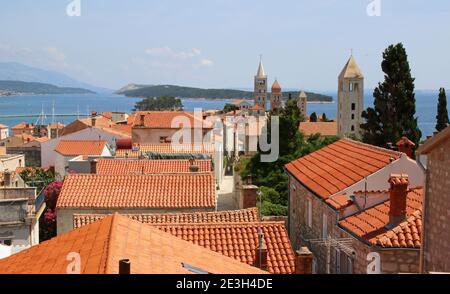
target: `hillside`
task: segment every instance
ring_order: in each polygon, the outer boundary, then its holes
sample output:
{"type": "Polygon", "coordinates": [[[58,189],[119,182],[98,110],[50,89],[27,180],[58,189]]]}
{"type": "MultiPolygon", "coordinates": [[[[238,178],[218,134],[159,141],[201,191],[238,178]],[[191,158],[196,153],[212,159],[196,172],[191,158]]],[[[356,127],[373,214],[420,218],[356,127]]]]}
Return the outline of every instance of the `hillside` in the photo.
{"type": "Polygon", "coordinates": [[[82,82],[76,80],[62,73],[33,67],[15,62],[0,62],[0,80],[7,81],[17,81],[41,83],[54,85],[60,87],[81,88],[100,93],[111,93],[111,90],[95,86],[82,82]]]}
{"type": "Polygon", "coordinates": [[[12,95],[31,94],[83,94],[96,93],[86,89],[81,88],[61,87],[49,84],[32,82],[12,81],[0,81],[0,96],[12,95]]]}
{"type": "MultiPolygon", "coordinates": [[[[247,91],[228,89],[205,89],[189,87],[185,87],[172,85],[141,85],[129,84],[116,92],[116,93],[130,97],[153,97],[170,96],[188,98],[224,99],[243,98],[249,99],[253,98],[253,92],[247,91]]],[[[308,97],[308,101],[319,102],[331,102],[333,97],[320,94],[312,93],[307,93],[308,97]]],[[[298,96],[298,92],[289,92],[282,94],[287,98],[290,93],[293,98],[298,96]]]]}

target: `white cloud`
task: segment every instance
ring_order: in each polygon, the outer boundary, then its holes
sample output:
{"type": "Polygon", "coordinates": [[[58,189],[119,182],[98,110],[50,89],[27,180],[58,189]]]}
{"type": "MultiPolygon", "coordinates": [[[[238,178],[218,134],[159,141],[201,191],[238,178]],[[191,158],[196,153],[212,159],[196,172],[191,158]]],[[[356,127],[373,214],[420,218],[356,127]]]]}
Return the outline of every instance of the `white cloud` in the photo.
{"type": "Polygon", "coordinates": [[[150,48],[145,50],[146,53],[153,56],[166,57],[174,59],[190,59],[201,55],[201,51],[199,49],[195,48],[192,49],[188,51],[176,51],[169,47],[158,47],[154,48],[150,48]]]}
{"type": "Polygon", "coordinates": [[[62,63],[66,60],[66,55],[60,51],[55,47],[46,47],[42,49],[48,56],[48,57],[54,61],[62,63]]]}
{"type": "Polygon", "coordinates": [[[200,64],[202,66],[209,67],[214,65],[214,62],[212,60],[208,59],[201,59],[200,64]]]}

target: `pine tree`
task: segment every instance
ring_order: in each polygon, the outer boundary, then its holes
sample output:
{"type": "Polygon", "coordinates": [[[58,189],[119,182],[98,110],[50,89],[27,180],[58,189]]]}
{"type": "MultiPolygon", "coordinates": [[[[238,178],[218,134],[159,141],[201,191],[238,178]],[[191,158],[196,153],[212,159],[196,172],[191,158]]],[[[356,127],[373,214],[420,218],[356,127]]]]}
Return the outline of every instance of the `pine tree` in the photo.
{"type": "Polygon", "coordinates": [[[439,91],[439,96],[437,110],[437,115],[436,117],[437,121],[436,130],[439,132],[446,128],[449,123],[449,119],[447,107],[447,102],[445,90],[446,89],[442,88],[439,91]]]}
{"type": "Polygon", "coordinates": [[[370,144],[386,147],[390,143],[396,143],[402,136],[406,136],[418,146],[421,136],[421,132],[418,127],[415,107],[414,78],[412,77],[407,55],[403,44],[399,44],[389,46],[383,53],[382,69],[385,74],[385,79],[383,83],[379,83],[373,94],[374,98],[374,108],[368,108],[362,115],[366,122],[361,125],[363,132],[363,141],[370,144]]]}

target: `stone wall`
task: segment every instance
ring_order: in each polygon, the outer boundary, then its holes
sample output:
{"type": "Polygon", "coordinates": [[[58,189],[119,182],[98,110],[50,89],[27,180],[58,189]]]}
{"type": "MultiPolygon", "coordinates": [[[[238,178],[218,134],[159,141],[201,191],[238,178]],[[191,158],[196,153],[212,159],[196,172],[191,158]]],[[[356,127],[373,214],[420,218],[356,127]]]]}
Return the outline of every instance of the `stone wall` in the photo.
{"type": "Polygon", "coordinates": [[[428,159],[427,168],[428,172],[426,188],[424,226],[424,238],[423,242],[424,250],[423,263],[425,272],[450,272],[450,138],[447,141],[438,146],[428,154],[428,159]]]}

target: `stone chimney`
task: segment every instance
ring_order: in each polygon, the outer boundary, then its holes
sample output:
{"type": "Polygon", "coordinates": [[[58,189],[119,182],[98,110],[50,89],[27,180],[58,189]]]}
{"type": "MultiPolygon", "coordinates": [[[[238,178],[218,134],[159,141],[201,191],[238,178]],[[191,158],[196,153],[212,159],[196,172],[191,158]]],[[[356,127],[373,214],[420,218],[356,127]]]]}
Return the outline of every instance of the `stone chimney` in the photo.
{"type": "Polygon", "coordinates": [[[261,240],[260,245],[258,242],[258,246],[255,251],[256,256],[255,257],[255,261],[254,266],[263,270],[267,270],[268,268],[268,259],[267,257],[268,253],[264,238],[264,235],[261,231],[261,235],[258,237],[262,239],[261,240]]]}
{"type": "Polygon", "coordinates": [[[97,161],[98,160],[94,159],[90,161],[90,170],[91,174],[96,174],[97,172],[97,161]]]}
{"type": "Polygon", "coordinates": [[[145,126],[145,114],[141,114],[140,117],[140,126],[145,126]]]}
{"type": "Polygon", "coordinates": [[[406,219],[406,214],[407,200],[409,181],[408,175],[402,174],[392,174],[389,179],[390,187],[390,201],[389,218],[389,222],[386,226],[386,228],[391,229],[406,219]]]}
{"type": "Polygon", "coordinates": [[[91,112],[91,123],[92,127],[95,127],[96,125],[96,119],[97,113],[95,112],[91,112]]]}
{"type": "Polygon", "coordinates": [[[414,159],[413,153],[414,154],[415,143],[411,141],[405,136],[404,136],[396,143],[398,150],[399,151],[406,154],[409,157],[413,159],[414,159]]]}
{"type": "Polygon", "coordinates": [[[242,209],[251,208],[256,207],[258,198],[257,195],[258,187],[254,185],[243,185],[242,188],[241,201],[241,205],[242,209]]]}
{"type": "Polygon", "coordinates": [[[301,249],[297,251],[296,250],[295,263],[295,274],[312,274],[312,270],[313,256],[312,252],[306,247],[301,247],[301,249]]]}
{"type": "Polygon", "coordinates": [[[9,170],[5,170],[4,173],[4,186],[6,187],[10,187],[12,184],[12,176],[10,171],[9,170]]]}

